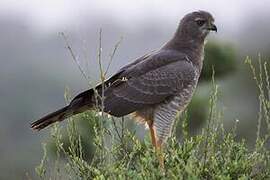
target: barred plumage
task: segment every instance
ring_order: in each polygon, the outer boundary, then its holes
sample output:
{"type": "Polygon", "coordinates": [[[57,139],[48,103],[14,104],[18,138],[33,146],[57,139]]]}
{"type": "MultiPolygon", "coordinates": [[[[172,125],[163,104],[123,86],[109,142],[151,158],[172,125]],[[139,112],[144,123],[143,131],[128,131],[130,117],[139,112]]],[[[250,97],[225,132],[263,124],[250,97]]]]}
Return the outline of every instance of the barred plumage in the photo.
{"type": "Polygon", "coordinates": [[[193,93],[196,85],[195,83],[193,84],[188,86],[188,88],[178,95],[174,97],[169,101],[162,104],[157,107],[154,113],[154,117],[153,119],[154,123],[154,127],[156,127],[157,135],[158,139],[163,142],[167,141],[166,140],[171,134],[172,127],[174,123],[177,113],[182,113],[182,112],[186,107],[191,99],[193,93]]]}

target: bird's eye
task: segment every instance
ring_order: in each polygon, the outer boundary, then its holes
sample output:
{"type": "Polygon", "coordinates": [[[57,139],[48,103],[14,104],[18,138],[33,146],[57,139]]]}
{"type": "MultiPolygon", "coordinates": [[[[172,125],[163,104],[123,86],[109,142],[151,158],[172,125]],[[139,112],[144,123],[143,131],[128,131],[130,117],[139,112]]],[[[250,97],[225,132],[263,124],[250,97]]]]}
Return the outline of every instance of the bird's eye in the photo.
{"type": "Polygon", "coordinates": [[[201,19],[197,20],[196,21],[197,25],[200,26],[204,25],[206,21],[201,19]]]}

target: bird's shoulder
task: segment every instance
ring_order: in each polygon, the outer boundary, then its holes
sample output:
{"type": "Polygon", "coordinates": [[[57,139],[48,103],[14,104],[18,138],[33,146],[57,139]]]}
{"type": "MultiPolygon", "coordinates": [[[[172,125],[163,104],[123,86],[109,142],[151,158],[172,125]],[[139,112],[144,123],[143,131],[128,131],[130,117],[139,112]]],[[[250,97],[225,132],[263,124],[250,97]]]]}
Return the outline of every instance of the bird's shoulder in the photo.
{"type": "Polygon", "coordinates": [[[185,54],[175,50],[162,49],[160,50],[151,52],[137,59],[131,63],[123,67],[116,73],[108,79],[105,83],[105,87],[117,86],[128,80],[146,77],[155,75],[156,76],[163,76],[164,73],[168,77],[170,73],[177,76],[181,76],[181,79],[193,79],[196,74],[196,69],[193,65],[188,56],[185,54]]]}
{"type": "Polygon", "coordinates": [[[127,78],[139,76],[146,73],[171,64],[178,62],[179,66],[181,64],[190,63],[188,58],[187,55],[178,51],[174,50],[160,49],[162,50],[155,51],[151,53],[145,55],[140,58],[137,59],[133,62],[121,68],[118,72],[121,76],[122,77],[127,77],[127,78]]]}

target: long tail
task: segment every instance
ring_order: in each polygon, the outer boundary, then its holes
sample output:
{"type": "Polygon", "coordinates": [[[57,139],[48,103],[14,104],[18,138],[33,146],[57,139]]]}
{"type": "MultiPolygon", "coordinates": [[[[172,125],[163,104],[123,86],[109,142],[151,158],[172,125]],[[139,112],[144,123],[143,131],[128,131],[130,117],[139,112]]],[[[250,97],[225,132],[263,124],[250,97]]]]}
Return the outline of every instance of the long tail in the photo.
{"type": "Polygon", "coordinates": [[[42,118],[32,123],[31,124],[31,128],[35,130],[40,130],[46,127],[55,122],[64,120],[64,119],[69,117],[72,116],[72,113],[69,113],[69,106],[67,106],[54,112],[50,114],[49,114],[42,118]]]}
{"type": "Polygon", "coordinates": [[[73,99],[69,105],[54,112],[49,114],[38,120],[32,123],[31,124],[31,128],[35,130],[40,130],[50,125],[51,124],[59,121],[63,121],[63,120],[72,116],[90,109],[95,105],[92,98],[94,93],[93,89],[90,89],[78,95],[73,99]]]}

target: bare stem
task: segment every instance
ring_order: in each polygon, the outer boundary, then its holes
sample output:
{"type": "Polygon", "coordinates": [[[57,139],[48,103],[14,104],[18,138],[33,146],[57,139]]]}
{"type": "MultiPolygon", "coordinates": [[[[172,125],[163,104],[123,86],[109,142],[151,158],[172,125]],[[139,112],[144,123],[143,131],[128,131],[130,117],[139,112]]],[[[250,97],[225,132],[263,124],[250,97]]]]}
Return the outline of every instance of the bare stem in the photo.
{"type": "Polygon", "coordinates": [[[66,47],[70,53],[72,58],[76,64],[79,69],[79,70],[83,76],[87,81],[88,83],[90,82],[89,79],[90,79],[87,75],[85,71],[83,69],[79,62],[78,58],[76,57],[75,53],[72,48],[68,40],[68,37],[64,34],[66,33],[62,32],[60,34],[63,38],[65,42],[66,46],[66,47]]]}
{"type": "Polygon", "coordinates": [[[111,65],[113,59],[117,50],[123,39],[123,37],[121,37],[119,41],[116,43],[112,52],[109,57],[110,57],[108,66],[107,67],[105,71],[104,76],[106,76],[111,65]]]}

